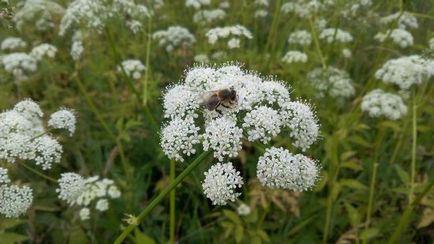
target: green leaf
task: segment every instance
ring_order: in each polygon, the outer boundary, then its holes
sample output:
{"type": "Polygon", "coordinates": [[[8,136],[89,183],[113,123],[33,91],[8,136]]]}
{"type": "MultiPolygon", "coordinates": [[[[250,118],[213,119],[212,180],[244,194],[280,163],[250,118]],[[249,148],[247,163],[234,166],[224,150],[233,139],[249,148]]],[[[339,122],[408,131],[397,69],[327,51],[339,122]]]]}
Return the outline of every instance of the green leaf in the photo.
{"type": "Polygon", "coordinates": [[[155,244],[155,242],[152,238],[136,229],[135,232],[135,242],[138,244],[155,244]]]}
{"type": "Polygon", "coordinates": [[[373,238],[377,236],[378,236],[379,232],[379,229],[375,228],[370,228],[366,229],[363,229],[365,230],[361,231],[360,235],[360,239],[364,240],[368,240],[373,238]]]}
{"type": "Polygon", "coordinates": [[[357,209],[347,202],[343,203],[345,204],[346,211],[347,211],[350,222],[353,227],[358,226],[361,222],[361,217],[360,213],[357,209]]]}
{"type": "Polygon", "coordinates": [[[368,187],[360,182],[356,180],[352,179],[341,179],[340,182],[341,185],[344,186],[351,188],[360,190],[364,190],[368,189],[368,187]]]}
{"type": "Polygon", "coordinates": [[[243,240],[244,235],[244,231],[242,226],[241,225],[237,225],[235,228],[235,240],[238,244],[239,243],[243,240]]]}
{"type": "Polygon", "coordinates": [[[12,228],[17,226],[26,222],[25,220],[15,219],[0,219],[0,230],[3,230],[12,228]]]}
{"type": "Polygon", "coordinates": [[[406,185],[410,182],[410,177],[408,173],[404,170],[403,171],[402,167],[396,164],[394,166],[401,181],[406,185]]]}
{"type": "Polygon", "coordinates": [[[271,241],[270,240],[266,232],[260,229],[258,230],[256,231],[258,232],[256,232],[259,237],[263,240],[267,242],[271,241]]]}
{"type": "Polygon", "coordinates": [[[25,241],[29,239],[28,237],[20,234],[7,232],[3,232],[5,233],[0,233],[0,239],[2,244],[14,244],[20,242],[25,241]]]}
{"type": "Polygon", "coordinates": [[[346,161],[348,162],[344,162],[340,165],[343,169],[344,168],[352,169],[354,171],[359,171],[363,170],[363,168],[359,163],[352,161],[346,161]]]}
{"type": "Polygon", "coordinates": [[[241,220],[239,216],[234,212],[229,210],[223,210],[224,215],[237,225],[241,225],[241,220]]]}
{"type": "Polygon", "coordinates": [[[71,244],[77,244],[86,243],[88,242],[87,237],[84,231],[79,227],[75,227],[71,232],[70,234],[68,243],[71,244]]]}

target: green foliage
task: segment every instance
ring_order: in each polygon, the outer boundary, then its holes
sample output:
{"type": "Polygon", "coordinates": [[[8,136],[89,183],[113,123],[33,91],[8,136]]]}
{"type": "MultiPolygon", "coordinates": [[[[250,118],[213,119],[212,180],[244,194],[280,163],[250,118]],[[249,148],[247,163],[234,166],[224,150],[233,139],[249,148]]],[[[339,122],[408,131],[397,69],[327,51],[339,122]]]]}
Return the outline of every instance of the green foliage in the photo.
{"type": "MultiPolygon", "coordinates": [[[[434,88],[432,80],[426,80],[423,85],[413,88],[412,95],[405,99],[409,109],[407,115],[399,120],[373,119],[362,113],[360,106],[362,97],[375,87],[394,90],[375,79],[374,74],[387,60],[404,55],[419,54],[426,50],[427,40],[434,35],[434,3],[430,1],[374,1],[373,10],[385,15],[404,9],[418,17],[420,27],[413,31],[415,45],[407,49],[398,49],[390,41],[380,44],[371,38],[378,32],[378,26],[365,16],[367,25],[341,18],[338,14],[339,9],[328,11],[326,17],[331,26],[348,29],[356,40],[348,46],[353,52],[353,58],[346,59],[340,54],[343,46],[337,43],[320,45],[324,61],[313,45],[302,50],[310,57],[307,64],[284,64],[279,59],[291,48],[287,42],[288,34],[297,29],[308,29],[308,23],[293,15],[281,13],[278,8],[282,0],[270,1],[269,14],[266,18],[254,18],[255,1],[232,1],[226,18],[216,21],[212,26],[243,24],[252,31],[254,38],[238,49],[228,50],[223,58],[211,61],[219,64],[232,61],[241,62],[245,68],[276,77],[292,87],[293,98],[306,99],[315,107],[321,126],[321,138],[306,154],[317,159],[322,167],[320,180],[312,191],[302,193],[265,189],[256,181],[256,160],[262,153],[259,148],[246,142],[239,157],[233,160],[245,179],[253,179],[246,183],[239,201],[224,207],[213,207],[202,193],[203,172],[213,162],[206,162],[193,171],[176,189],[176,240],[181,243],[386,243],[394,234],[399,223],[404,227],[398,231],[399,243],[431,243],[434,239],[434,190],[424,191],[434,177],[434,88]],[[316,96],[315,88],[306,81],[306,73],[322,65],[322,61],[348,71],[354,82],[356,92],[354,97],[344,100],[316,96]],[[413,134],[412,104],[416,104],[417,140],[416,152],[412,152],[413,134]],[[242,200],[252,209],[248,215],[239,215],[236,210],[242,200]],[[412,155],[415,160],[415,171],[412,177],[412,155]]],[[[127,213],[136,215],[150,203],[151,199],[169,184],[169,161],[159,147],[159,130],[162,125],[162,95],[168,85],[182,79],[185,69],[194,65],[194,56],[203,53],[209,54],[224,49],[223,45],[211,46],[204,35],[209,26],[196,24],[192,20],[194,10],[184,7],[184,1],[166,1],[165,6],[155,10],[150,30],[134,35],[117,20],[107,22],[107,33],[86,32],[84,55],[80,61],[74,62],[69,56],[71,35],[63,38],[57,36],[57,27],[51,32],[19,31],[9,27],[13,24],[10,16],[0,23],[0,41],[9,36],[19,36],[29,43],[51,43],[59,49],[55,60],[44,60],[28,80],[17,83],[10,74],[0,68],[0,110],[10,109],[17,101],[27,97],[39,102],[48,114],[60,106],[73,108],[78,116],[77,131],[72,138],[65,137],[61,139],[65,152],[60,166],[48,173],[57,179],[61,172],[74,171],[86,176],[99,175],[114,179],[122,192],[122,198],[111,202],[110,209],[104,213],[94,213],[89,221],[79,221],[76,208],[67,206],[56,198],[55,188],[50,188],[44,180],[18,167],[10,167],[12,178],[30,182],[35,194],[35,201],[27,216],[12,220],[0,218],[0,243],[112,243],[128,224],[123,219],[127,213]],[[194,48],[168,53],[153,40],[147,51],[148,35],[157,30],[163,29],[175,24],[183,25],[196,35],[194,48]],[[148,77],[133,82],[115,69],[123,59],[136,58],[144,62],[149,54],[148,77]]],[[[165,198],[126,240],[126,243],[150,244],[167,242],[169,237],[169,198],[165,198]]],[[[280,147],[293,148],[290,138],[276,137],[273,142],[280,147]]],[[[191,157],[187,161],[176,165],[178,175],[195,158],[191,157]]],[[[0,14],[13,11],[16,3],[12,1],[0,14]]],[[[342,7],[346,1],[336,1],[342,7]]],[[[212,1],[216,8],[219,1],[212,1]]],[[[66,7],[68,1],[60,1],[66,7]]]]}

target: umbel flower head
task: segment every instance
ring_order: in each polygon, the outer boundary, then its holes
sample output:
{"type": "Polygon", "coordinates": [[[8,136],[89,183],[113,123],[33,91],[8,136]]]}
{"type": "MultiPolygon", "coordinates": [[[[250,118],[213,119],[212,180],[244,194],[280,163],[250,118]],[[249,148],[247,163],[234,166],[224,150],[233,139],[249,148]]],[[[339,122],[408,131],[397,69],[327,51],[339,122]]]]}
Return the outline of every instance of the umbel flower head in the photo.
{"type": "MultiPolygon", "coordinates": [[[[286,134],[287,138],[291,138],[293,146],[303,151],[307,150],[317,139],[319,132],[319,126],[315,115],[310,106],[301,101],[291,101],[289,89],[282,82],[267,78],[263,78],[253,72],[242,70],[239,65],[228,64],[220,67],[197,66],[187,71],[184,81],[169,87],[164,96],[164,117],[168,119],[161,131],[161,145],[164,152],[170,159],[181,161],[197,152],[201,143],[204,151],[211,150],[216,160],[220,162],[208,173],[204,184],[205,194],[212,200],[213,204],[224,205],[228,200],[233,201],[235,193],[226,189],[226,183],[219,183],[211,184],[211,180],[219,178],[219,172],[235,168],[230,163],[223,164],[233,158],[237,157],[242,148],[243,141],[269,143],[279,134],[286,134]],[[217,199],[215,192],[231,192],[217,199]]],[[[294,187],[293,190],[301,190],[294,187]]],[[[309,162],[305,160],[301,162],[309,162]]]]}
{"type": "Polygon", "coordinates": [[[56,189],[59,199],[66,201],[71,206],[76,205],[82,207],[82,208],[79,214],[81,219],[85,220],[89,218],[90,210],[90,205],[94,204],[95,209],[102,212],[108,210],[109,206],[108,199],[120,198],[121,193],[112,180],[106,179],[101,179],[97,176],[86,178],[86,179],[75,173],[63,173],[59,181],[59,188],[56,189]]]}
{"type": "Polygon", "coordinates": [[[362,102],[361,107],[362,111],[367,112],[370,117],[377,117],[384,116],[391,120],[396,120],[406,115],[407,111],[407,107],[400,96],[390,93],[385,92],[380,89],[375,89],[370,92],[364,96],[362,102]]]}

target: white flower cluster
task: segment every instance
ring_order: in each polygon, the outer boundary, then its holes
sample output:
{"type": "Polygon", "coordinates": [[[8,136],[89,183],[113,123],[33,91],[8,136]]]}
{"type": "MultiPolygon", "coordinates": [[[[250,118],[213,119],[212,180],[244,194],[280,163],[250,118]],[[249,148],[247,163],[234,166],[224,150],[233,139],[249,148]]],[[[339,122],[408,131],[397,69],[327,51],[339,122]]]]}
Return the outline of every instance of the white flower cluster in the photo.
{"type": "Polygon", "coordinates": [[[204,193],[212,202],[215,205],[226,205],[228,201],[234,202],[240,194],[236,192],[236,189],[242,187],[243,183],[242,177],[240,176],[240,172],[236,170],[230,162],[224,164],[218,163],[214,165],[205,173],[205,177],[204,181],[202,185],[204,193]]]}
{"type": "Polygon", "coordinates": [[[73,111],[72,111],[68,109],[62,109],[50,115],[50,118],[47,125],[55,129],[64,129],[69,131],[71,137],[74,133],[76,129],[76,117],[73,111]]]}
{"type": "Polygon", "coordinates": [[[308,31],[304,30],[299,30],[291,33],[290,34],[288,39],[288,43],[293,44],[297,44],[305,46],[309,46],[311,44],[312,40],[312,36],[308,31]]]}
{"type": "Polygon", "coordinates": [[[57,52],[57,48],[51,44],[43,43],[33,48],[30,54],[30,56],[31,56],[38,61],[42,60],[44,57],[53,58],[54,58],[57,52]]]}
{"type": "Polygon", "coordinates": [[[317,96],[322,97],[326,95],[326,94],[332,97],[341,98],[347,98],[353,96],[355,92],[355,90],[352,84],[352,80],[347,72],[333,67],[329,67],[325,69],[321,68],[317,68],[312,71],[308,73],[307,78],[314,86],[318,92],[317,96]]]}
{"type": "Polygon", "coordinates": [[[288,51],[282,58],[282,62],[289,63],[306,63],[308,59],[308,56],[304,53],[299,51],[291,50],[293,51],[288,51]]]}
{"type": "Polygon", "coordinates": [[[2,167],[0,167],[0,184],[10,183],[10,180],[8,174],[8,170],[2,167]]]}
{"type": "Polygon", "coordinates": [[[389,30],[385,33],[377,33],[374,37],[374,39],[378,40],[380,42],[384,42],[388,36],[392,39],[393,42],[403,48],[409,47],[413,45],[413,37],[411,33],[404,29],[392,29],[394,30],[389,30]]]}
{"type": "Polygon", "coordinates": [[[209,43],[213,45],[216,44],[219,39],[225,39],[230,38],[227,43],[228,47],[231,49],[240,47],[240,38],[243,37],[249,39],[253,37],[251,32],[245,27],[241,25],[233,25],[235,26],[218,27],[210,29],[206,34],[209,43]]]}
{"type": "Polygon", "coordinates": [[[367,11],[369,11],[372,4],[373,4],[371,0],[351,0],[353,1],[348,1],[344,8],[341,12],[341,15],[346,18],[351,18],[355,17],[361,12],[364,10],[367,11]]]}
{"type": "Polygon", "coordinates": [[[257,8],[255,12],[255,17],[259,18],[263,18],[267,16],[268,14],[268,9],[267,9],[269,6],[269,0],[255,0],[255,4],[257,8]]]}
{"type": "Polygon", "coordinates": [[[185,0],[185,6],[187,7],[191,7],[195,9],[199,9],[203,7],[203,6],[207,6],[210,5],[211,1],[212,0],[185,0]]]}
{"type": "Polygon", "coordinates": [[[287,149],[272,147],[265,150],[264,155],[259,158],[257,168],[257,176],[262,185],[271,188],[281,188],[296,191],[305,191],[313,187],[318,177],[319,169],[315,161],[301,154],[292,154],[287,149]]]}
{"type": "Polygon", "coordinates": [[[282,12],[287,13],[293,13],[297,15],[297,16],[301,18],[305,18],[316,14],[323,10],[327,7],[332,5],[334,1],[308,0],[296,0],[294,1],[288,2],[282,5],[281,10],[282,12]]]}
{"type": "MultiPolygon", "coordinates": [[[[242,147],[242,137],[251,142],[260,141],[265,144],[269,142],[282,131],[288,134],[293,140],[293,145],[302,150],[308,149],[317,139],[319,132],[319,127],[316,117],[309,106],[301,102],[291,101],[288,89],[280,82],[264,79],[252,72],[245,71],[236,65],[228,65],[221,67],[196,67],[188,71],[183,83],[169,87],[164,96],[164,117],[171,120],[162,127],[161,142],[162,149],[169,158],[179,161],[183,161],[185,156],[196,154],[196,144],[202,144],[204,150],[211,150],[215,158],[220,162],[237,156],[242,147]],[[224,99],[219,101],[219,96],[227,96],[233,94],[230,102],[224,99]],[[199,125],[203,119],[203,130],[199,125]]],[[[208,186],[206,194],[215,204],[223,204],[232,199],[225,195],[218,198],[219,192],[226,192],[225,183],[220,183],[212,187],[208,186]]],[[[219,164],[212,172],[216,171],[223,166],[219,164]]]]}
{"type": "Polygon", "coordinates": [[[125,70],[126,75],[131,78],[137,80],[139,80],[141,77],[146,68],[140,60],[130,59],[132,60],[126,60],[121,63],[122,64],[118,66],[117,69],[119,73],[123,73],[125,70]]]}
{"type": "Polygon", "coordinates": [[[250,214],[251,212],[251,208],[247,205],[243,203],[242,204],[241,203],[237,209],[237,213],[241,216],[246,216],[250,214]]]}
{"type": "Polygon", "coordinates": [[[193,17],[193,21],[196,23],[203,24],[208,24],[213,22],[217,20],[221,20],[225,18],[226,17],[226,13],[224,10],[217,8],[219,9],[205,10],[201,10],[196,12],[193,17]]]}
{"type": "Polygon", "coordinates": [[[72,43],[70,53],[71,56],[74,61],[78,61],[82,55],[84,51],[83,40],[82,34],[81,31],[76,31],[78,32],[75,32],[72,38],[72,43]]]}
{"type": "Polygon", "coordinates": [[[395,22],[398,18],[398,27],[401,29],[417,29],[419,25],[417,20],[414,16],[407,12],[403,12],[402,14],[399,12],[398,12],[382,18],[381,21],[384,24],[388,24],[392,22],[395,22]]]}
{"type": "Polygon", "coordinates": [[[351,34],[350,33],[340,29],[336,28],[326,28],[320,32],[319,38],[324,40],[328,43],[331,43],[335,41],[343,43],[348,43],[353,41],[353,38],[351,34]]]}
{"type": "Polygon", "coordinates": [[[20,81],[25,80],[28,78],[26,74],[26,73],[35,72],[37,69],[37,60],[30,55],[20,52],[18,53],[13,53],[5,55],[0,59],[0,63],[8,73],[12,74],[17,81],[20,81]]]}
{"type": "Polygon", "coordinates": [[[139,4],[135,4],[134,0],[112,0],[108,1],[102,0],[75,0],[70,3],[63,16],[59,28],[59,35],[63,37],[67,31],[75,26],[83,25],[90,29],[101,32],[104,27],[107,20],[116,16],[118,17],[125,18],[125,23],[127,27],[129,27],[132,32],[135,33],[142,28],[141,22],[144,18],[149,16],[150,14],[146,6],[139,4]],[[128,19],[124,17],[128,15],[128,19]]]}
{"type": "Polygon", "coordinates": [[[157,31],[153,34],[153,39],[158,40],[159,47],[164,47],[167,52],[171,52],[177,48],[181,48],[190,47],[196,42],[195,36],[187,29],[183,27],[179,26],[170,26],[167,30],[163,30],[157,31]]]}
{"type": "Polygon", "coordinates": [[[14,37],[9,37],[5,39],[4,39],[1,44],[0,47],[1,50],[6,51],[13,51],[19,49],[25,48],[27,45],[27,43],[20,38],[14,37]]]}
{"type": "Polygon", "coordinates": [[[112,180],[106,179],[101,179],[97,176],[91,177],[85,179],[81,176],[75,173],[63,173],[58,181],[60,187],[56,189],[59,199],[66,201],[71,206],[76,205],[82,207],[80,213],[80,217],[83,221],[89,219],[90,211],[90,205],[96,201],[95,205],[95,209],[102,212],[108,210],[109,206],[108,199],[120,198],[121,193],[112,180]]]}
{"type": "Polygon", "coordinates": [[[25,213],[30,207],[33,201],[33,193],[32,189],[27,186],[20,187],[15,185],[0,184],[0,213],[4,215],[7,218],[16,218],[25,213]]]}
{"type": "Polygon", "coordinates": [[[174,159],[178,161],[184,161],[183,154],[189,156],[196,153],[196,148],[195,150],[194,145],[200,142],[198,133],[199,131],[199,127],[195,126],[193,117],[187,117],[186,119],[182,119],[178,117],[176,117],[168,123],[161,131],[161,145],[165,153],[169,158],[174,159]]]}
{"type": "Polygon", "coordinates": [[[394,84],[399,86],[399,88],[404,90],[408,89],[413,85],[420,85],[424,80],[428,80],[432,76],[434,75],[434,60],[429,59],[425,59],[418,55],[412,55],[410,56],[404,56],[396,59],[392,59],[386,62],[380,69],[376,71],[375,75],[377,79],[381,79],[384,83],[389,84],[394,84]]]}
{"type": "Polygon", "coordinates": [[[47,31],[55,26],[54,20],[64,15],[64,11],[65,11],[63,7],[54,1],[46,0],[28,0],[20,2],[19,8],[15,13],[13,20],[15,23],[16,28],[21,32],[26,24],[30,24],[35,26],[37,30],[42,31],[47,31]]]}
{"type": "Polygon", "coordinates": [[[397,120],[403,116],[407,113],[407,107],[400,96],[389,93],[387,93],[380,89],[375,89],[370,92],[364,96],[361,106],[362,111],[366,112],[372,117],[377,117],[384,116],[389,119],[393,120],[397,120]]]}
{"type": "MultiPolygon", "coordinates": [[[[0,114],[0,160],[4,160],[13,164],[17,159],[24,160],[32,160],[44,170],[50,169],[53,163],[60,162],[62,151],[62,146],[52,137],[46,134],[42,121],[43,114],[38,104],[30,100],[25,100],[16,104],[13,109],[0,114]]],[[[56,119],[56,126],[59,128],[65,128],[71,131],[76,126],[71,124],[76,121],[74,116],[73,122],[71,117],[67,118],[56,119]]]]}

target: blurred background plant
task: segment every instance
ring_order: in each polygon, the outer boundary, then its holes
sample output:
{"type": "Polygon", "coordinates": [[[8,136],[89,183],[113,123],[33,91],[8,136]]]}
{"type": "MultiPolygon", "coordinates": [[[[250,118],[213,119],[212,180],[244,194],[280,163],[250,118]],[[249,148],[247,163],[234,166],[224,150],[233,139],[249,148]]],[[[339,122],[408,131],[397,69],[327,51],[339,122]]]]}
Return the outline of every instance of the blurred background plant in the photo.
{"type": "MultiPolygon", "coordinates": [[[[434,239],[434,193],[433,186],[434,142],[434,89],[433,85],[434,65],[434,1],[304,0],[289,1],[281,0],[231,1],[201,0],[172,1],[82,0],[71,1],[59,0],[2,0],[0,4],[0,42],[12,37],[21,39],[0,45],[0,108],[5,111],[24,98],[33,98],[48,115],[62,106],[74,109],[77,116],[77,129],[71,139],[61,141],[64,153],[59,166],[49,173],[58,180],[61,172],[73,171],[85,176],[99,175],[113,179],[122,193],[121,199],[113,201],[104,215],[96,215],[86,221],[81,221],[76,210],[65,206],[56,196],[55,188],[48,187],[49,182],[37,176],[10,169],[11,179],[24,179],[31,184],[34,196],[33,204],[26,214],[18,219],[0,219],[0,240],[11,243],[22,241],[38,243],[112,243],[127,224],[123,219],[134,220],[129,214],[136,215],[159,193],[170,184],[170,161],[160,148],[160,128],[163,120],[162,96],[167,86],[183,79],[184,71],[196,63],[224,63],[236,60],[247,69],[274,76],[293,88],[291,97],[305,99],[314,106],[321,125],[320,140],[306,152],[322,166],[320,179],[312,191],[300,193],[264,189],[256,178],[256,162],[264,150],[254,143],[245,142],[237,158],[233,159],[240,167],[241,176],[247,179],[238,200],[226,206],[216,208],[202,193],[203,172],[212,164],[209,158],[192,172],[176,190],[175,228],[171,231],[170,198],[163,199],[126,240],[130,243],[162,243],[170,240],[185,243],[225,242],[232,243],[386,243],[431,243],[434,239]],[[54,58],[48,54],[41,59],[31,56],[32,49],[45,43],[57,48],[54,58]],[[220,26],[217,42],[211,41],[208,32],[220,26]],[[245,29],[234,34],[223,27],[239,26],[245,29]],[[364,97],[377,88],[382,90],[376,96],[364,97]],[[136,66],[125,64],[125,60],[137,60],[136,66]],[[395,100],[384,93],[398,96],[395,100]]],[[[290,138],[278,136],[273,139],[275,145],[294,150],[290,138]]],[[[183,171],[195,157],[174,164],[177,173],[183,171]]]]}

